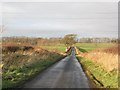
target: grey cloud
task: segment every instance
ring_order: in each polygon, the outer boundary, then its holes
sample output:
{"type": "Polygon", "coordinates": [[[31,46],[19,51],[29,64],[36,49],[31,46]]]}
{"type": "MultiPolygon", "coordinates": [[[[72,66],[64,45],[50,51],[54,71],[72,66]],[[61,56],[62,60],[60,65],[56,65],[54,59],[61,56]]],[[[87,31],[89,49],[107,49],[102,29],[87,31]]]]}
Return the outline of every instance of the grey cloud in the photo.
{"type": "Polygon", "coordinates": [[[94,3],[96,2],[90,3],[89,2],[83,3],[56,3],[52,2],[54,3],[4,3],[4,7],[10,7],[10,10],[4,9],[3,14],[3,24],[5,24],[7,30],[4,33],[4,35],[19,35],[19,32],[23,31],[25,33],[21,33],[21,35],[29,35],[27,36],[42,35],[48,37],[52,36],[52,35],[57,37],[58,36],[62,36],[69,33],[75,33],[79,34],[79,36],[87,37],[88,36],[94,36],[105,37],[103,36],[110,37],[117,37],[118,28],[117,21],[118,16],[117,3],[110,2],[94,3]]]}

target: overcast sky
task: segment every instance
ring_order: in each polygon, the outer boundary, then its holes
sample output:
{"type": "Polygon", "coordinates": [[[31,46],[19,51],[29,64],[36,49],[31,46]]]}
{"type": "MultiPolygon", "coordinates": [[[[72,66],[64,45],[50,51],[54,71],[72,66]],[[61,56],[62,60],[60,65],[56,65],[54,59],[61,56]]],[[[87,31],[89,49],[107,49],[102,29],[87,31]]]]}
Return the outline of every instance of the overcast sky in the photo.
{"type": "Polygon", "coordinates": [[[63,37],[64,35],[73,33],[78,35],[80,37],[117,37],[118,35],[118,3],[114,2],[68,2],[41,2],[36,3],[30,2],[32,3],[26,2],[17,3],[19,2],[13,3],[6,3],[8,2],[2,4],[2,24],[4,25],[4,29],[3,36],[22,36],[51,37],[63,37]]]}

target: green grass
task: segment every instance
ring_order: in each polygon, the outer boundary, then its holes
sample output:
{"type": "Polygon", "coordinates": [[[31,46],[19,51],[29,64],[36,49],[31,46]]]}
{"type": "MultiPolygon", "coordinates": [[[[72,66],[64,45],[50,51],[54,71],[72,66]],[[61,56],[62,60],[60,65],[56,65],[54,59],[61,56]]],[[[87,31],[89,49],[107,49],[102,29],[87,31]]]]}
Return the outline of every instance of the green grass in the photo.
{"type": "Polygon", "coordinates": [[[94,50],[98,48],[106,48],[114,46],[116,44],[108,43],[77,43],[75,46],[81,49],[82,52],[88,52],[94,50]]]}
{"type": "Polygon", "coordinates": [[[59,52],[63,52],[64,53],[66,49],[65,45],[61,44],[62,45],[56,45],[52,46],[54,45],[46,46],[39,46],[41,47],[48,50],[53,51],[55,50],[59,52]]]}
{"type": "Polygon", "coordinates": [[[2,77],[3,77],[2,80],[2,87],[5,88],[9,88],[18,87],[28,80],[34,77],[39,73],[50,66],[51,65],[60,60],[64,57],[66,56],[56,53],[44,51],[39,52],[41,53],[35,53],[34,50],[32,55],[21,55],[24,53],[19,53],[19,55],[14,53],[9,55],[7,54],[6,53],[3,59],[4,66],[3,67],[2,74],[3,72],[2,77]],[[29,63],[28,60],[31,59],[31,60],[29,63]]]}
{"type": "Polygon", "coordinates": [[[103,87],[108,88],[106,87],[113,88],[117,88],[118,86],[118,78],[117,71],[115,70],[111,72],[108,72],[103,69],[103,67],[98,64],[93,63],[92,61],[84,58],[78,57],[77,57],[81,64],[82,64],[83,68],[86,72],[89,72],[88,76],[91,77],[95,76],[94,77],[96,78],[95,82],[98,88],[99,87],[103,87]],[[93,76],[91,76],[92,73],[93,76]],[[103,84],[103,86],[100,85],[103,84]]]}
{"type": "MultiPolygon", "coordinates": [[[[44,60],[33,64],[29,66],[25,66],[21,68],[15,67],[15,70],[5,73],[3,76],[5,80],[3,80],[2,85],[3,83],[3,88],[7,88],[20,86],[18,85],[21,84],[25,82],[27,80],[35,76],[42,71],[57,61],[58,60],[53,59],[55,60],[44,60]]],[[[60,60],[60,57],[59,58],[60,60]]]]}
{"type": "MultiPolygon", "coordinates": [[[[31,78],[35,76],[42,71],[51,65],[58,61],[58,60],[54,59],[52,60],[45,60],[34,63],[29,66],[25,66],[21,68],[15,67],[14,66],[14,70],[11,71],[4,74],[3,75],[4,78],[2,79],[4,79],[2,83],[3,87],[4,88],[8,88],[20,86],[20,84],[24,83],[26,81],[31,78]]],[[[59,57],[58,58],[56,58],[60,60],[62,57],[57,56],[59,57]]]]}

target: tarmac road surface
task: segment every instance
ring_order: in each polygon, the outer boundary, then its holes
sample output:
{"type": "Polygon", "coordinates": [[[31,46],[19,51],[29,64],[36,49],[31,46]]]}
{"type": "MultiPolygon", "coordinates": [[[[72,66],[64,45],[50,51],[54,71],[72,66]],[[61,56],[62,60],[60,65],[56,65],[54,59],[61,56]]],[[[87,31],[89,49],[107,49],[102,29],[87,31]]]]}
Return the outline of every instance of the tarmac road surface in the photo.
{"type": "Polygon", "coordinates": [[[81,66],[76,58],[75,54],[75,50],[73,47],[72,50],[71,54],[60,61],[52,66],[41,73],[36,77],[32,80],[26,83],[23,88],[89,88],[89,85],[88,80],[84,72],[83,71],[81,66]]]}

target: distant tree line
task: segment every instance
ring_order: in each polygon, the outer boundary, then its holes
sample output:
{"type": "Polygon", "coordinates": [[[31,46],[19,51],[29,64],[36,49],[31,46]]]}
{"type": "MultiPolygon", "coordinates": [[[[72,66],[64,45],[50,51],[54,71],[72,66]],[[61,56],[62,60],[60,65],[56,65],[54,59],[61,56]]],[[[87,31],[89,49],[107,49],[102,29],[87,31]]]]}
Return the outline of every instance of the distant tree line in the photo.
{"type": "Polygon", "coordinates": [[[61,44],[62,42],[62,38],[41,38],[27,37],[2,37],[2,44],[5,44],[3,45],[8,44],[16,44],[20,45],[24,44],[29,45],[52,45],[61,44]]]}
{"type": "Polygon", "coordinates": [[[116,39],[117,38],[82,38],[78,39],[78,42],[83,43],[118,43],[118,41],[120,41],[120,40],[116,39]]]}
{"type": "Polygon", "coordinates": [[[78,43],[76,42],[81,43],[115,43],[120,42],[120,38],[119,40],[114,38],[83,38],[77,39],[75,34],[70,34],[66,35],[62,38],[41,38],[27,37],[2,37],[2,43],[3,45],[8,44],[16,44],[21,45],[19,44],[34,45],[39,45],[37,46],[42,45],[50,45],[65,44],[67,46],[71,46],[73,44],[78,43]]]}

